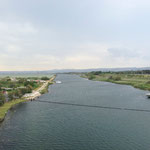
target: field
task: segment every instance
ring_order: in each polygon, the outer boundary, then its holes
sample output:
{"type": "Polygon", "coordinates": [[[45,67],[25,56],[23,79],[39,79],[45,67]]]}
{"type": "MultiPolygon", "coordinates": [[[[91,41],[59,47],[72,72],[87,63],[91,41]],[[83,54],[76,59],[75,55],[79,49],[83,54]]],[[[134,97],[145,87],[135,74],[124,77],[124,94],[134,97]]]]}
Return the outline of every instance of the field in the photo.
{"type": "Polygon", "coordinates": [[[37,72],[29,73],[21,73],[23,72],[19,73],[21,72],[15,73],[11,73],[3,72],[5,73],[1,72],[0,73],[0,78],[3,78],[8,76],[11,77],[16,77],[14,78],[18,77],[25,78],[32,77],[36,77],[40,78],[44,76],[51,77],[54,75],[50,73],[40,73],[42,72],[38,73],[37,72]]]}
{"type": "Polygon", "coordinates": [[[150,92],[150,75],[148,74],[127,74],[111,73],[101,73],[97,75],[98,74],[94,75],[96,74],[92,72],[91,73],[87,73],[80,75],[83,77],[87,78],[91,80],[102,81],[110,82],[120,84],[124,84],[133,86],[133,87],[145,90],[149,90],[150,92]]]}

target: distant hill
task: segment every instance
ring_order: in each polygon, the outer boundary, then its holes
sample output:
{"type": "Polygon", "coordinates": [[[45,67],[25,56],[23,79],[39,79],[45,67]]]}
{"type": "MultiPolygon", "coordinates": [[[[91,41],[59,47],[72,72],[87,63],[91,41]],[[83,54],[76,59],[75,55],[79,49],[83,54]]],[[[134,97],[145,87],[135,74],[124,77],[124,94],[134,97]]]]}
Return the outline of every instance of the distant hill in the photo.
{"type": "Polygon", "coordinates": [[[150,70],[150,67],[142,67],[140,68],[132,67],[130,68],[99,68],[93,69],[95,68],[91,69],[57,69],[53,70],[41,71],[0,71],[0,76],[44,76],[57,73],[61,73],[76,72],[84,72],[99,71],[115,71],[113,72],[122,71],[130,71],[145,70],[150,70]]]}
{"type": "Polygon", "coordinates": [[[50,70],[47,72],[60,73],[75,72],[84,72],[99,71],[115,71],[113,72],[122,71],[130,71],[145,70],[150,70],[150,67],[142,67],[140,68],[133,67],[129,68],[97,68],[93,69],[95,68],[91,69],[69,69],[55,70],[50,70]]]}

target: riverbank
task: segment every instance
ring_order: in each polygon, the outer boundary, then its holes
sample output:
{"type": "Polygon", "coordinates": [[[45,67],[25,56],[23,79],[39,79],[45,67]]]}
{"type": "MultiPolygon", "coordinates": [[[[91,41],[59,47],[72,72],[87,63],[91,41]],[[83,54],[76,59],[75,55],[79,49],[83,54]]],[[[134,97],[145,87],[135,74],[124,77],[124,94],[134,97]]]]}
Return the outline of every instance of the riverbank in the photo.
{"type": "Polygon", "coordinates": [[[40,102],[36,101],[25,104],[24,103],[15,108],[18,110],[14,113],[9,113],[0,129],[0,150],[37,150],[35,149],[43,150],[93,150],[100,150],[98,149],[108,150],[112,149],[117,150],[123,150],[127,149],[132,150],[137,150],[138,148],[142,150],[149,150],[150,142],[150,129],[149,131],[150,123],[149,112],[124,110],[122,108],[149,110],[150,108],[150,102],[145,97],[145,91],[135,89],[128,86],[121,86],[117,84],[101,83],[84,79],[76,75],[64,74],[58,74],[55,80],[63,82],[60,84],[55,84],[49,87],[50,92],[39,98],[40,102]],[[96,107],[89,107],[53,104],[48,102],[54,102],[89,105],[96,106],[96,107]],[[107,107],[118,107],[122,109],[104,109],[107,107]],[[103,106],[105,108],[96,108],[98,106],[103,106]]]}
{"type": "Polygon", "coordinates": [[[33,93],[28,93],[23,96],[24,99],[29,100],[34,100],[38,97],[47,92],[49,85],[53,83],[53,79],[54,80],[56,76],[54,74],[54,76],[50,78],[51,79],[42,84],[42,86],[37,89],[33,91],[31,92],[33,93]]]}
{"type": "Polygon", "coordinates": [[[56,76],[54,74],[54,76],[50,78],[51,79],[45,82],[47,83],[43,83],[43,85],[37,89],[32,92],[31,95],[27,96],[29,97],[24,97],[24,95],[22,99],[18,99],[14,100],[4,103],[4,105],[0,106],[0,123],[3,122],[8,111],[10,109],[17,104],[24,102],[27,102],[29,100],[34,99],[38,97],[43,94],[45,94],[43,93],[40,92],[44,90],[45,90],[45,92],[46,94],[46,90],[47,91],[50,84],[53,84],[53,80],[54,80],[56,76]]]}
{"type": "Polygon", "coordinates": [[[81,74],[81,77],[86,78],[90,79],[88,80],[102,81],[109,82],[113,83],[120,84],[130,85],[136,88],[138,88],[144,90],[149,90],[150,92],[150,75],[146,75],[132,74],[125,74],[109,73],[102,73],[98,75],[96,75],[93,73],[84,73],[86,74],[81,74]]]}
{"type": "Polygon", "coordinates": [[[4,105],[0,107],[0,121],[1,123],[4,119],[9,109],[11,108],[17,104],[27,101],[24,99],[15,99],[17,100],[13,100],[4,104],[4,105]]]}

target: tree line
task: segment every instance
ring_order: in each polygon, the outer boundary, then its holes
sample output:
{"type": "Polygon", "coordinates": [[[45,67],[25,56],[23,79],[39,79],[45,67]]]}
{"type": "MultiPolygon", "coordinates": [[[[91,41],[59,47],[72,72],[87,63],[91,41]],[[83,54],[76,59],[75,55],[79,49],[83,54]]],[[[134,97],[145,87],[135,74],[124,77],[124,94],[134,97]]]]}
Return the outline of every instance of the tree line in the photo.
{"type": "Polygon", "coordinates": [[[24,94],[29,93],[31,93],[33,89],[34,89],[38,88],[41,84],[41,83],[37,81],[40,80],[49,80],[49,78],[47,77],[36,78],[32,77],[28,78],[14,78],[16,79],[12,81],[10,77],[7,77],[0,79],[0,106],[3,105],[6,101],[10,101],[14,99],[21,98],[24,94]]]}

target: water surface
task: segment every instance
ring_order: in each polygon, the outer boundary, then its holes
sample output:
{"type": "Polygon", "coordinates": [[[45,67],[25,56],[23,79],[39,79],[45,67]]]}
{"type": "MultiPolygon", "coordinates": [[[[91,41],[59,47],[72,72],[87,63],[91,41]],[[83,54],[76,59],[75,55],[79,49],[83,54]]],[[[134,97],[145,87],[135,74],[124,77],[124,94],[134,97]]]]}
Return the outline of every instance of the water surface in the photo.
{"type": "Polygon", "coordinates": [[[62,81],[62,84],[55,84],[50,87],[48,93],[42,96],[35,102],[31,102],[20,104],[15,108],[10,111],[0,128],[0,150],[150,150],[150,113],[146,112],[140,112],[120,110],[115,110],[95,108],[73,106],[53,104],[42,102],[38,102],[38,100],[43,101],[50,101],[70,103],[78,104],[95,105],[113,107],[144,109],[150,109],[150,101],[145,97],[146,91],[136,89],[130,86],[114,84],[105,82],[91,81],[81,78],[75,75],[58,75],[56,79],[62,81]]]}

